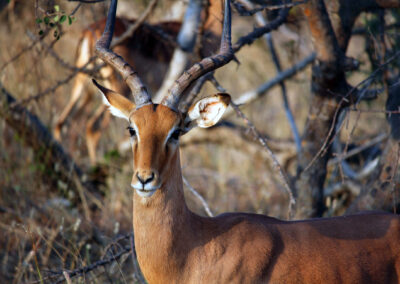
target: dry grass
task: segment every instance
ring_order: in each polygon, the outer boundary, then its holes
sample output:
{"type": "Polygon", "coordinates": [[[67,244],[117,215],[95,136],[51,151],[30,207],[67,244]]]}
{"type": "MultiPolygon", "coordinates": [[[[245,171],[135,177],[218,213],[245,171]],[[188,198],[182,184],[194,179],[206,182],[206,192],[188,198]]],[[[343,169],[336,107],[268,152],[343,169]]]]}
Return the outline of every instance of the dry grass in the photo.
{"type": "MultiPolygon", "coordinates": [[[[116,153],[118,143],[126,134],[122,122],[113,118],[110,126],[104,130],[98,151],[99,169],[90,169],[85,145],[84,126],[89,115],[100,102],[96,99],[87,109],[88,113],[79,113],[71,123],[66,138],[62,143],[78,164],[90,172],[101,183],[102,205],[93,212],[91,220],[85,220],[78,204],[71,201],[72,192],[67,184],[46,184],[46,169],[35,159],[30,149],[23,147],[20,137],[7,127],[4,121],[0,121],[0,243],[0,283],[49,283],[55,280],[46,278],[52,275],[51,271],[71,270],[88,265],[110,254],[106,247],[115,237],[131,232],[132,208],[132,192],[129,187],[131,171],[131,153],[116,153]]],[[[285,218],[287,210],[287,197],[277,175],[272,169],[263,149],[255,144],[240,138],[242,145],[228,146],[217,144],[190,145],[182,149],[183,173],[190,183],[208,202],[213,212],[240,211],[255,212],[285,218]]],[[[0,81],[19,100],[41,92],[67,76],[69,72],[48,54],[39,44],[0,71],[0,81]]],[[[233,63],[216,73],[217,78],[235,98],[244,92],[274,77],[276,73],[265,46],[260,39],[250,47],[245,47],[237,56],[241,65],[233,63]]],[[[0,29],[0,67],[32,42],[27,35],[28,30],[37,35],[32,4],[20,3],[13,14],[2,11],[0,29]]],[[[274,139],[291,140],[291,132],[284,113],[279,89],[276,87],[260,100],[244,109],[246,113],[260,131],[267,134],[274,139]]],[[[53,45],[56,52],[67,62],[73,64],[75,49],[81,28],[99,18],[104,9],[103,4],[93,5],[84,5],[77,14],[78,21],[64,30],[65,34],[53,45]]],[[[117,262],[97,269],[81,277],[73,278],[73,283],[133,283],[132,263],[128,254],[117,262]]],[[[300,133],[303,128],[308,109],[310,69],[287,81],[289,99],[300,133]]],[[[69,82],[41,99],[27,105],[50,129],[56,117],[66,103],[72,84],[69,82]]],[[[310,43],[303,37],[298,40],[288,39],[290,34],[281,29],[275,33],[276,43],[284,68],[288,68],[310,51],[310,43]]],[[[347,137],[356,123],[356,129],[352,135],[352,140],[381,132],[387,126],[382,114],[362,114],[359,119],[355,113],[351,113],[348,124],[341,135],[347,137]]],[[[251,29],[253,24],[250,18],[244,19],[235,17],[233,30],[237,39],[251,29]]],[[[282,165],[291,159],[288,168],[291,174],[295,174],[295,155],[283,151],[276,153],[282,165]]],[[[199,201],[187,192],[187,201],[191,209],[200,214],[206,215],[199,201]]],[[[64,11],[70,12],[77,4],[64,1],[58,1],[64,11]]],[[[351,46],[351,52],[365,58],[362,44],[351,46]]],[[[384,98],[380,98],[373,106],[382,109],[384,104],[384,98]]],[[[353,82],[357,82],[366,75],[358,72],[353,82]]],[[[203,92],[216,92],[210,85],[203,92]]],[[[51,35],[44,40],[50,45],[53,40],[51,35]]],[[[232,116],[233,122],[242,123],[232,116]]],[[[39,3],[44,8],[46,0],[39,3]]],[[[145,3],[139,1],[142,9],[145,3]]]]}

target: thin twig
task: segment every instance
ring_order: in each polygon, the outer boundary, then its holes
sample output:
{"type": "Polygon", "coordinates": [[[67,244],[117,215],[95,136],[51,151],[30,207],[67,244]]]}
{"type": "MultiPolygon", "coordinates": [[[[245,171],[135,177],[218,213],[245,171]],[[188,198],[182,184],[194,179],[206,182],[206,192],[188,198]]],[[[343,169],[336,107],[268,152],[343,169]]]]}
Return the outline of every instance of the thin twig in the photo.
{"type": "Polygon", "coordinates": [[[208,204],[204,198],[193,188],[184,176],[182,176],[183,180],[184,183],[191,193],[198,199],[199,199],[202,204],[205,211],[209,217],[213,217],[214,216],[208,204]]]}
{"type": "Polygon", "coordinates": [[[289,8],[302,4],[306,3],[308,0],[290,2],[288,3],[284,3],[275,5],[271,5],[267,4],[268,5],[262,5],[259,7],[254,8],[256,7],[247,8],[243,6],[247,6],[247,1],[240,0],[238,1],[233,1],[233,4],[236,9],[241,16],[251,16],[259,12],[266,10],[273,11],[271,10],[276,10],[284,8],[289,8]],[[245,2],[245,5],[241,5],[243,4],[238,2],[245,2]]]}
{"type": "MultiPolygon", "coordinates": [[[[264,83],[257,88],[253,90],[246,92],[235,99],[235,104],[240,105],[247,105],[261,97],[269,90],[281,82],[287,79],[292,77],[305,68],[314,61],[317,54],[313,53],[294,65],[290,68],[283,71],[278,74],[272,79],[264,83]]],[[[231,113],[232,111],[227,110],[227,113],[231,113]]]]}
{"type": "MultiPolygon", "coordinates": [[[[67,84],[70,80],[76,76],[78,72],[74,72],[69,75],[63,79],[59,81],[54,85],[39,93],[38,94],[32,95],[24,99],[17,101],[16,101],[9,106],[11,108],[16,108],[24,105],[34,100],[37,100],[49,94],[54,92],[61,86],[67,84]]],[[[89,64],[85,64],[83,68],[84,68],[89,64]]]]}
{"type": "Polygon", "coordinates": [[[45,38],[49,33],[50,29],[48,28],[43,31],[43,35],[42,36],[37,38],[37,40],[33,41],[27,46],[25,47],[19,52],[6,62],[0,67],[0,72],[1,72],[10,64],[17,60],[25,53],[32,49],[37,43],[45,38]]]}
{"type": "Polygon", "coordinates": [[[120,36],[119,37],[114,39],[111,44],[111,48],[116,46],[120,44],[128,38],[130,38],[134,33],[142,24],[154,10],[158,2],[158,0],[152,0],[148,5],[139,18],[136,20],[134,24],[129,26],[127,30],[120,36]]]}
{"type": "MultiPolygon", "coordinates": [[[[38,42],[42,42],[43,44],[43,39],[48,35],[51,30],[49,27],[44,30],[42,35],[40,37],[36,37],[29,45],[24,48],[1,66],[0,68],[0,72],[4,70],[8,65],[12,63],[18,59],[26,52],[32,49],[38,42]]],[[[80,2],[73,10],[69,15],[70,16],[74,16],[74,14],[78,11],[81,6],[80,2]]],[[[35,17],[38,18],[37,13],[38,3],[39,2],[35,1],[35,17]]],[[[97,1],[100,2],[105,0],[100,0],[102,1],[97,1]]],[[[84,1],[79,1],[82,2],[84,1]]]]}
{"type": "Polygon", "coordinates": [[[244,114],[235,103],[231,102],[231,106],[232,106],[239,117],[243,119],[243,120],[247,125],[255,137],[269,154],[271,158],[273,163],[273,167],[277,170],[280,176],[289,197],[288,214],[288,219],[291,219],[293,215],[293,207],[295,204],[294,192],[290,185],[290,181],[287,175],[279,163],[276,157],[272,151],[267,144],[265,139],[260,135],[258,131],[253,124],[244,114]]]}
{"type": "MultiPolygon", "coordinates": [[[[71,65],[63,60],[54,50],[51,46],[42,41],[40,41],[41,45],[48,51],[51,56],[59,62],[61,66],[74,72],[78,72],[87,74],[91,76],[95,76],[98,74],[99,70],[105,66],[107,66],[103,63],[99,65],[89,69],[85,68],[81,68],[71,65]]],[[[27,34],[33,41],[37,40],[37,38],[32,32],[28,31],[27,34]]],[[[98,57],[94,56],[90,58],[88,62],[93,62],[98,57]]]]}
{"type": "Polygon", "coordinates": [[[232,46],[234,53],[238,52],[244,45],[251,45],[256,39],[273,30],[278,28],[280,26],[286,21],[288,14],[289,8],[285,8],[280,11],[280,12],[276,19],[270,22],[266,25],[262,27],[256,28],[251,32],[249,34],[238,39],[238,41],[232,46]]]}
{"type": "MultiPolygon", "coordinates": [[[[121,251],[109,258],[104,259],[97,261],[90,265],[78,268],[70,271],[66,270],[60,272],[61,271],[50,271],[54,274],[64,274],[65,271],[68,273],[70,278],[71,278],[82,275],[82,274],[86,274],[98,268],[106,265],[118,260],[124,255],[130,252],[132,247],[128,246],[124,247],[121,251]]],[[[64,282],[64,278],[62,278],[55,282],[56,284],[64,282]]]]}
{"type": "Polygon", "coordinates": [[[378,72],[382,71],[386,66],[400,55],[400,51],[398,51],[386,61],[381,65],[369,76],[365,79],[360,82],[355,86],[346,94],[342,98],[338,105],[334,115],[332,124],[327,136],[323,144],[317,153],[303,171],[304,172],[308,170],[320,156],[327,148],[328,143],[335,128],[336,123],[338,115],[344,104],[348,102],[348,98],[359,92],[359,87],[365,84],[370,84],[370,80],[371,80],[378,75],[378,72]]]}
{"type": "MultiPolygon", "coordinates": [[[[301,140],[294,118],[293,114],[290,108],[289,102],[287,96],[287,90],[284,81],[282,81],[278,84],[280,85],[282,97],[284,104],[285,113],[292,131],[297,151],[297,153],[301,153],[301,140]]],[[[280,60],[276,51],[271,32],[264,35],[264,38],[268,45],[271,53],[271,56],[278,74],[282,72],[281,63],[280,65],[280,60]]],[[[257,12],[255,16],[256,21],[259,25],[264,26],[268,23],[265,18],[261,12],[257,12]]]]}
{"type": "Polygon", "coordinates": [[[388,134],[384,133],[383,133],[365,143],[360,146],[353,149],[344,154],[339,154],[333,159],[332,159],[328,162],[328,166],[330,166],[339,163],[343,160],[347,159],[357,154],[370,147],[383,141],[388,138],[388,134]]]}

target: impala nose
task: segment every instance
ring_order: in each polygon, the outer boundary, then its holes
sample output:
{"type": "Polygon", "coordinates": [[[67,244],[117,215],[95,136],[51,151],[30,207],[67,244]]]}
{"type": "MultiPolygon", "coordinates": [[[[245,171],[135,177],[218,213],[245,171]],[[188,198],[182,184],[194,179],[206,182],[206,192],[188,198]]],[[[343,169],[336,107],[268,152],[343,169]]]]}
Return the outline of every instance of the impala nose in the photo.
{"type": "Polygon", "coordinates": [[[143,186],[148,183],[149,183],[154,180],[155,174],[154,176],[154,172],[150,172],[152,173],[150,175],[146,174],[142,174],[142,175],[137,172],[136,175],[137,178],[143,186]]]}

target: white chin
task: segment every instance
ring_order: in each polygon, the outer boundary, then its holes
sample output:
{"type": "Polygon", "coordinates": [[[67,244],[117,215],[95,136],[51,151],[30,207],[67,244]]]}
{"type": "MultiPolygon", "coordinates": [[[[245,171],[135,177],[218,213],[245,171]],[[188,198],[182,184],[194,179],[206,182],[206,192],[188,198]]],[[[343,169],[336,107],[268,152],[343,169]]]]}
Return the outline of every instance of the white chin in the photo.
{"type": "Polygon", "coordinates": [[[147,198],[152,196],[156,191],[158,189],[145,190],[147,189],[136,189],[136,193],[141,197],[147,198]]]}

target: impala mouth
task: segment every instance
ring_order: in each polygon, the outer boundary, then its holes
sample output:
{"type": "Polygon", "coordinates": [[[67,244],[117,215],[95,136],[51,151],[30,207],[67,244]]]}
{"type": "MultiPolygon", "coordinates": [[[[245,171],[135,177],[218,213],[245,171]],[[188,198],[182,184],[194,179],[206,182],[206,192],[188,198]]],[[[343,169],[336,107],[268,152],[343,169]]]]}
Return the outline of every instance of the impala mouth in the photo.
{"type": "Polygon", "coordinates": [[[136,192],[140,197],[144,197],[147,198],[151,196],[155,193],[158,188],[159,187],[151,187],[147,188],[135,186],[136,185],[131,185],[136,191],[136,192]]]}

